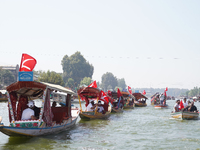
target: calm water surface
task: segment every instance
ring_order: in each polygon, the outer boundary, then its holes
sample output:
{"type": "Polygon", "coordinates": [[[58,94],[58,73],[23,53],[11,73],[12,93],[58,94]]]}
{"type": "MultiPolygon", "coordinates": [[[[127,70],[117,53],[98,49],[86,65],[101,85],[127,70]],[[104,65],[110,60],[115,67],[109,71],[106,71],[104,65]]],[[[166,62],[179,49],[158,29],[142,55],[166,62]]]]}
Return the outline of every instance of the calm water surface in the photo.
{"type": "MultiPolygon", "coordinates": [[[[172,111],[175,101],[171,100],[167,101],[169,108],[167,109],[156,109],[150,105],[150,101],[147,101],[148,106],[141,108],[136,108],[132,110],[128,110],[121,114],[112,114],[108,120],[99,120],[83,121],[79,119],[78,120],[75,127],[69,131],[66,131],[59,134],[48,136],[28,138],[16,137],[9,137],[1,133],[0,134],[0,149],[11,149],[15,150],[28,149],[32,150],[39,149],[37,150],[56,149],[60,150],[67,149],[81,149],[85,150],[92,149],[92,150],[99,149],[157,149],[193,149],[195,150],[200,149],[200,120],[176,120],[170,118],[170,112],[172,111]]],[[[8,113],[7,108],[7,103],[0,103],[0,115],[3,116],[3,121],[5,125],[8,125],[8,121],[7,117],[8,113]]],[[[196,102],[195,104],[199,110],[200,108],[200,103],[196,102]]],[[[74,105],[78,106],[77,104],[74,105]]]]}

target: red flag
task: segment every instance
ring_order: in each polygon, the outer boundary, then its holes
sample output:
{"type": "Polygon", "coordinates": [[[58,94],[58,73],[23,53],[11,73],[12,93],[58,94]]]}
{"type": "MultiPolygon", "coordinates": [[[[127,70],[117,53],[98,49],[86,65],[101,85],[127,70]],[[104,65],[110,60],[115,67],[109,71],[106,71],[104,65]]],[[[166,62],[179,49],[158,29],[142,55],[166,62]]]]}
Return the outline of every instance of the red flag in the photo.
{"type": "Polygon", "coordinates": [[[132,92],[131,87],[128,86],[128,90],[130,95],[132,95],[132,92]]]}
{"type": "Polygon", "coordinates": [[[179,106],[179,110],[182,110],[180,109],[184,108],[184,106],[182,101],[181,99],[179,106]]]}
{"type": "Polygon", "coordinates": [[[37,62],[36,59],[31,56],[27,54],[22,54],[21,62],[20,66],[19,71],[32,71],[34,68],[37,62]]]}
{"type": "Polygon", "coordinates": [[[145,89],[142,94],[145,95],[146,93],[145,89]]]}
{"type": "Polygon", "coordinates": [[[165,91],[168,91],[168,87],[166,87],[165,91]]]}
{"type": "Polygon", "coordinates": [[[167,97],[166,91],[165,90],[164,95],[167,97]]]}
{"type": "Polygon", "coordinates": [[[118,98],[122,96],[121,92],[120,91],[118,87],[117,96],[118,98]]]}
{"type": "Polygon", "coordinates": [[[96,79],[95,81],[91,83],[88,87],[92,87],[97,88],[96,79]]]}
{"type": "Polygon", "coordinates": [[[109,89],[108,92],[107,92],[110,97],[111,95],[111,91],[109,89]]]}
{"type": "Polygon", "coordinates": [[[99,95],[99,100],[101,100],[107,103],[109,102],[109,100],[105,93],[103,93],[105,92],[101,90],[100,94],[99,95]]]}

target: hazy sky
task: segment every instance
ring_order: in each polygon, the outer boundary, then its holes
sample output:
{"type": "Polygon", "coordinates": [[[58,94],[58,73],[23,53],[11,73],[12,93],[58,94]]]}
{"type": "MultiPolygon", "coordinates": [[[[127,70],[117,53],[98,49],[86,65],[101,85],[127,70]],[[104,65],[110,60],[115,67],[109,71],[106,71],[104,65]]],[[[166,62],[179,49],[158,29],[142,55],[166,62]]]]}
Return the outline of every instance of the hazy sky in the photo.
{"type": "Polygon", "coordinates": [[[49,0],[36,0],[32,1],[28,0],[0,0],[0,65],[15,65],[20,63],[22,53],[26,53],[37,59],[37,64],[34,70],[38,70],[62,72],[61,60],[66,55],[70,56],[79,50],[88,62],[94,66],[93,80],[101,81],[101,77],[104,73],[109,72],[113,73],[117,78],[125,78],[126,84],[134,88],[152,87],[155,88],[187,88],[191,89],[195,86],[200,86],[200,15],[200,0],[59,0],[55,1],[49,0]]]}

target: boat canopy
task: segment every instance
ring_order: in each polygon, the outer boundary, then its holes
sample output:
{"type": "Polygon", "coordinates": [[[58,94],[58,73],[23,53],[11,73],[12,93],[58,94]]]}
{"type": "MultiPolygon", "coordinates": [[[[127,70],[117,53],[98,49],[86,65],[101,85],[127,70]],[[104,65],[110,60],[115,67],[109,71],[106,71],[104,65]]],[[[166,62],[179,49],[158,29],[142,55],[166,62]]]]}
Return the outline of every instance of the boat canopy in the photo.
{"type": "Polygon", "coordinates": [[[147,99],[149,99],[147,97],[140,93],[134,93],[132,94],[137,100],[142,98],[147,99]]]}
{"type": "Polygon", "coordinates": [[[99,97],[99,95],[101,91],[100,89],[91,87],[86,87],[79,89],[77,93],[78,93],[78,95],[82,97],[95,98],[99,97]]]}
{"type": "Polygon", "coordinates": [[[19,81],[17,82],[16,82],[10,85],[6,88],[9,93],[14,91],[18,94],[26,96],[34,97],[38,97],[42,96],[43,92],[46,88],[50,88],[49,89],[57,91],[62,92],[69,94],[76,94],[71,90],[67,89],[59,85],[42,82],[30,81],[19,81]]]}

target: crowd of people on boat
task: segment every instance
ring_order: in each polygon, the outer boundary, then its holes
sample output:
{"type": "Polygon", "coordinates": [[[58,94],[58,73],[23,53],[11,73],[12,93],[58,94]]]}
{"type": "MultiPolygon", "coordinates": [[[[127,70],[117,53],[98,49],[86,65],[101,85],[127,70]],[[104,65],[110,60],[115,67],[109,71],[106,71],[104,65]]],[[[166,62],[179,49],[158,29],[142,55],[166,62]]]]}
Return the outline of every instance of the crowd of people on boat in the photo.
{"type": "Polygon", "coordinates": [[[86,110],[87,111],[89,112],[94,111],[97,109],[97,112],[104,114],[105,112],[104,108],[101,103],[101,101],[98,101],[97,105],[96,103],[95,105],[94,100],[91,100],[89,104],[87,105],[86,110]]]}
{"type": "Polygon", "coordinates": [[[181,100],[176,100],[176,102],[174,106],[174,112],[185,111],[194,112],[198,112],[197,108],[194,104],[194,101],[192,101],[192,102],[188,100],[188,102],[186,98],[185,99],[184,97],[183,102],[181,100]],[[182,102],[182,104],[180,103],[182,102]]]}

